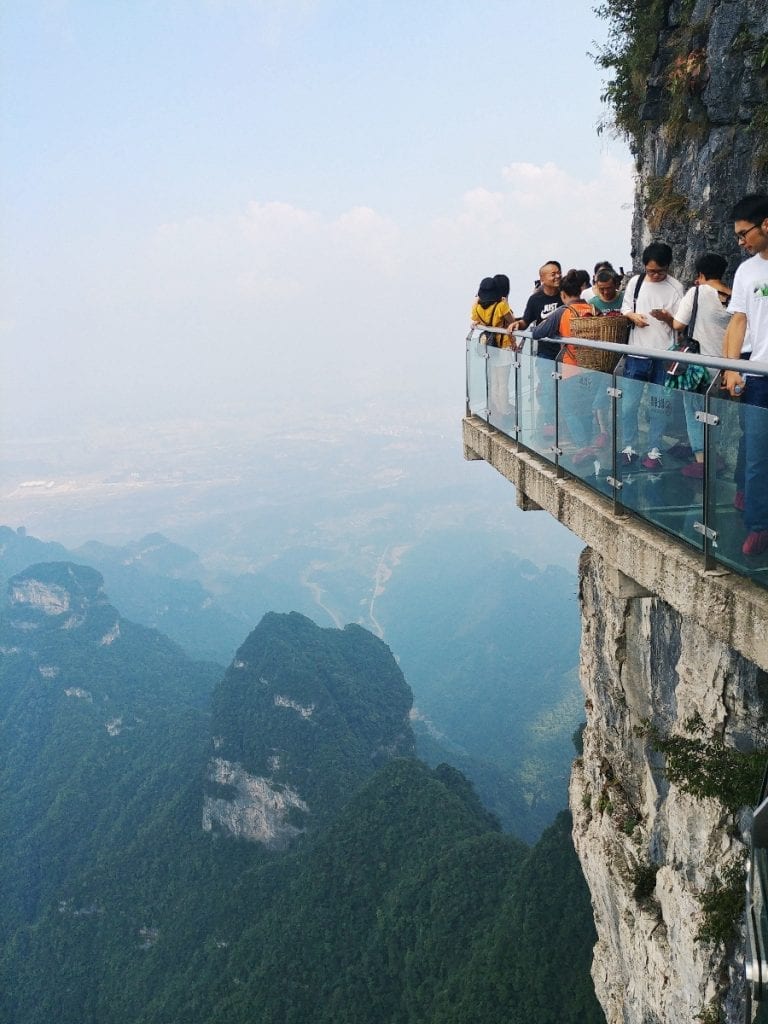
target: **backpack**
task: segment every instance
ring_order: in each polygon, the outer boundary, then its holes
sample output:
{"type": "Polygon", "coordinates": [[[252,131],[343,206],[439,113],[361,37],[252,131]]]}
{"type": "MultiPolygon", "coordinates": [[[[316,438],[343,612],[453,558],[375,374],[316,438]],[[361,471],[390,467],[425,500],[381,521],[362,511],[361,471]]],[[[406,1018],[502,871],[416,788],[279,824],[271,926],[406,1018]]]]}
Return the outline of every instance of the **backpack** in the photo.
{"type": "MultiPolygon", "coordinates": [[[[484,331],[480,335],[479,342],[492,347],[501,347],[500,344],[499,336],[492,332],[484,331]]],[[[482,322],[489,327],[493,326],[494,312],[499,303],[497,302],[482,312],[486,313],[489,312],[489,318],[487,322],[484,319],[482,322]]]]}

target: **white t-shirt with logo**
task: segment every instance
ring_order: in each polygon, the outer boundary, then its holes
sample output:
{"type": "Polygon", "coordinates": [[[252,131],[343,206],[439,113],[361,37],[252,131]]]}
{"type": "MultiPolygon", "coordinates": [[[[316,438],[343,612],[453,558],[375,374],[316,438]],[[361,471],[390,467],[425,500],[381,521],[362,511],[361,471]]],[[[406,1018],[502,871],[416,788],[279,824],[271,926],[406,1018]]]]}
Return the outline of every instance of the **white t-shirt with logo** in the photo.
{"type": "Polygon", "coordinates": [[[768,260],[757,254],[739,265],[735,274],[732,294],[728,309],[729,313],[744,313],[747,318],[747,327],[752,349],[752,359],[768,363],[768,260]]]}

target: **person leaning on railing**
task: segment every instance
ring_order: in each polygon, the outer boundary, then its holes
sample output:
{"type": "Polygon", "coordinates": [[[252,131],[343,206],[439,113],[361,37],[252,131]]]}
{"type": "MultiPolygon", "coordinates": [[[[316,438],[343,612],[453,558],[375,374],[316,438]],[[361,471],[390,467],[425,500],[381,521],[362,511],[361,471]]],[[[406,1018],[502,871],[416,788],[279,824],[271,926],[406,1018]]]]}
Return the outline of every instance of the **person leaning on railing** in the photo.
{"type": "MultiPolygon", "coordinates": [[[[736,269],[729,308],[731,319],[725,335],[724,354],[727,358],[739,359],[748,330],[752,348],[751,359],[768,363],[768,194],[750,194],[741,199],[731,210],[738,242],[751,256],[736,269]]],[[[724,386],[733,397],[741,398],[744,403],[744,449],[745,471],[743,499],[735,504],[742,505],[747,534],[742,547],[743,555],[758,556],[768,550],[768,410],[768,378],[758,374],[742,374],[734,370],[724,372],[724,386]]]]}

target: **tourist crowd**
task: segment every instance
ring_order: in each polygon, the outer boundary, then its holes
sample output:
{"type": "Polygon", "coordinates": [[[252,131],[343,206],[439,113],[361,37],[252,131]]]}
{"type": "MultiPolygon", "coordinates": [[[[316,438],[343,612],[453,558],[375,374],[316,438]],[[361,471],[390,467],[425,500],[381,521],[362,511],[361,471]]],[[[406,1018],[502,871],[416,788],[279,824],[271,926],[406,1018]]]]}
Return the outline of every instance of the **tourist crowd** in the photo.
{"type": "MultiPolygon", "coordinates": [[[[703,393],[712,381],[705,366],[633,354],[633,349],[686,351],[707,356],[768,362],[768,194],[749,194],[732,208],[735,236],[748,257],[736,269],[731,290],[723,281],[728,262],[719,253],[705,252],[695,262],[695,282],[687,290],[670,272],[673,252],[667,243],[654,240],[642,253],[642,271],[629,277],[606,260],[595,264],[593,273],[573,268],[564,274],[557,260],[545,261],[521,317],[516,317],[509,304],[510,282],[504,274],[482,279],[471,312],[472,326],[496,328],[479,336],[488,347],[488,408],[495,422],[503,424],[514,413],[510,400],[510,374],[515,352],[522,344],[513,332],[530,329],[537,359],[559,361],[561,419],[573,448],[568,455],[574,465],[594,458],[608,443],[609,397],[597,374],[584,372],[579,348],[563,339],[574,338],[574,322],[585,317],[624,316],[628,348],[621,373],[627,382],[622,393],[619,460],[624,467],[636,464],[651,472],[661,470],[664,454],[662,446],[670,406],[661,388],[681,388],[688,440],[675,446],[689,454],[690,461],[680,471],[693,480],[704,476],[704,425],[695,415],[703,410],[703,393]],[[647,429],[641,432],[638,420],[641,404],[647,412],[647,429]],[[642,402],[647,385],[656,385],[646,402],[642,402]]],[[[741,551],[749,557],[768,552],[768,411],[768,375],[739,373],[736,369],[723,372],[720,386],[741,403],[742,438],[736,463],[734,506],[743,514],[746,534],[741,551]]],[[[540,428],[543,438],[554,438],[555,376],[541,371],[537,384],[538,404],[544,415],[540,428]]]]}

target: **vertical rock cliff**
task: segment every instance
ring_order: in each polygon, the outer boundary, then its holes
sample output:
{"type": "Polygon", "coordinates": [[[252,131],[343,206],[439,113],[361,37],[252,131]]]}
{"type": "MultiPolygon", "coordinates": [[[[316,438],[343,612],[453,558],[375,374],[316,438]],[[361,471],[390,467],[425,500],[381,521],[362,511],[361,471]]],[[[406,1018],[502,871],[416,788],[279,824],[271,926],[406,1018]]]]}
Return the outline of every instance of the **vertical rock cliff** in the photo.
{"type": "Polygon", "coordinates": [[[692,1021],[703,1012],[705,1020],[743,1020],[743,948],[738,934],[719,942],[712,935],[712,916],[704,911],[708,894],[717,893],[726,904],[730,890],[743,902],[744,822],[715,796],[692,796],[685,781],[670,782],[669,757],[658,751],[659,740],[695,735],[703,741],[745,751],[768,747],[768,723],[765,716],[768,676],[701,627],[655,597],[623,599],[612,596],[605,579],[606,563],[593,550],[584,551],[581,567],[582,638],[581,671],[587,710],[583,757],[574,764],[570,793],[575,845],[591,892],[598,936],[593,965],[595,987],[609,1024],[692,1021]]]}
{"type": "Polygon", "coordinates": [[[731,205],[747,192],[765,190],[768,179],[768,7],[763,0],[643,0],[632,5],[620,0],[606,0],[601,9],[615,29],[600,59],[610,74],[606,92],[617,128],[629,141],[636,158],[638,177],[633,230],[633,256],[637,266],[642,249],[653,238],[666,239],[674,248],[676,277],[690,279],[696,257],[708,249],[721,252],[731,260],[731,273],[740,260],[729,217],[731,205]]]}
{"type": "MultiPolygon", "coordinates": [[[[725,791],[732,777],[730,754],[768,748],[767,674],[711,634],[701,616],[682,614],[656,596],[620,598],[606,582],[607,565],[595,551],[585,551],[581,567],[582,638],[581,669],[587,712],[583,757],[573,767],[570,796],[575,844],[592,895],[598,939],[592,967],[596,990],[609,1024],[744,1020],[743,936],[738,933],[748,818],[725,791]]],[[[729,210],[742,195],[768,187],[768,7],[763,0],[606,0],[598,9],[610,25],[609,40],[598,59],[608,73],[605,93],[615,127],[628,140],[636,161],[637,178],[632,243],[635,267],[647,242],[659,238],[673,245],[675,276],[690,281],[696,257],[711,249],[729,257],[731,274],[740,261],[729,210]]]]}

